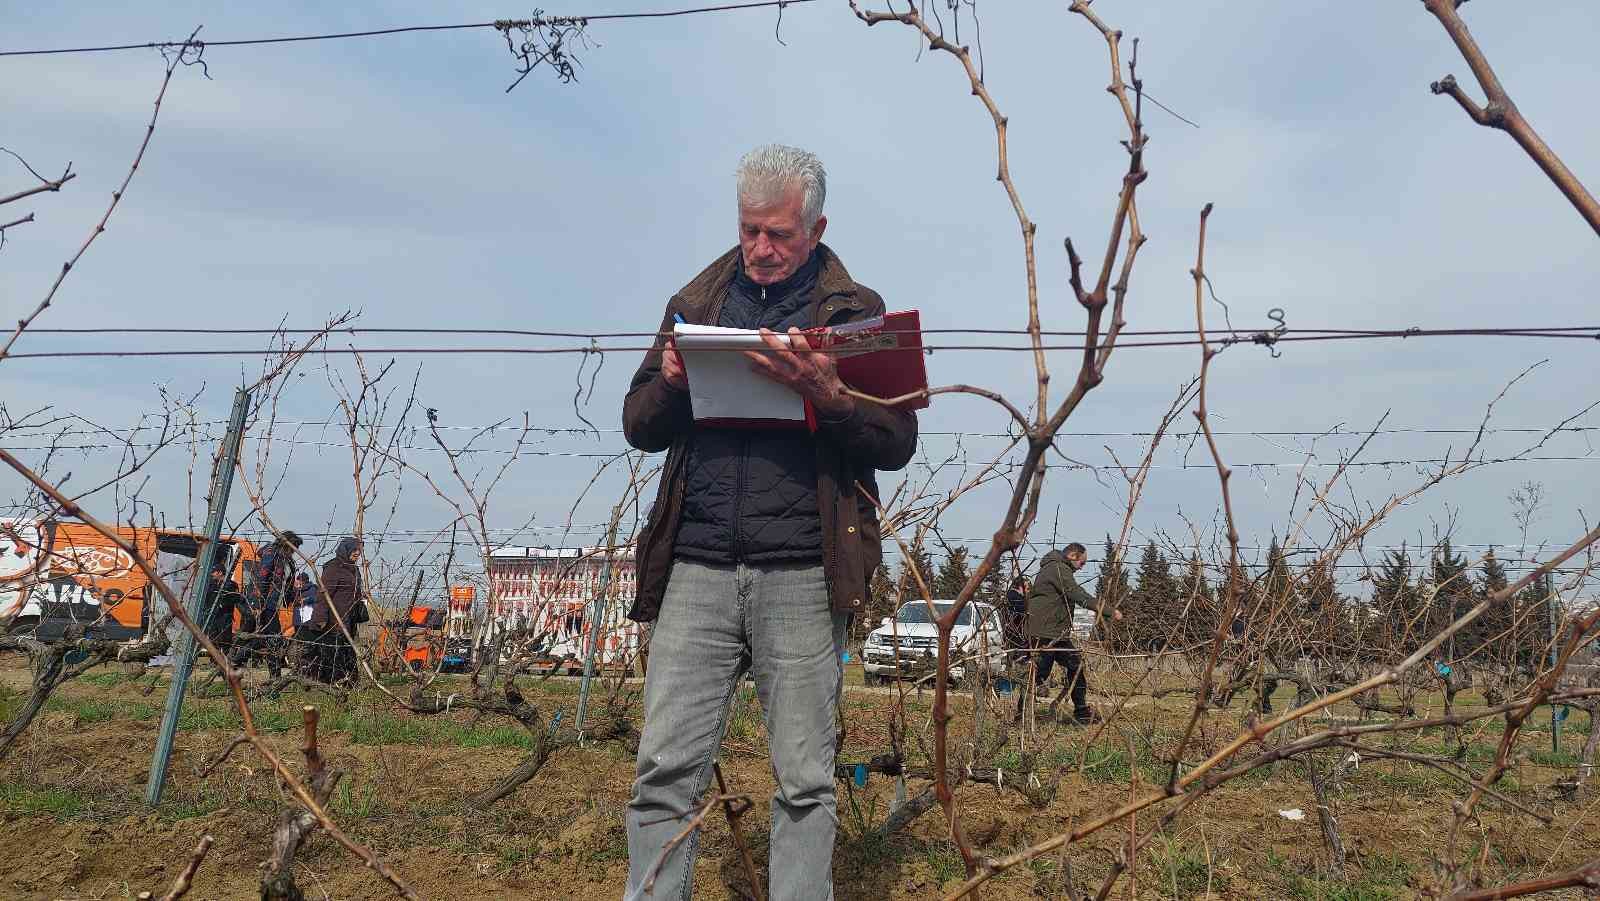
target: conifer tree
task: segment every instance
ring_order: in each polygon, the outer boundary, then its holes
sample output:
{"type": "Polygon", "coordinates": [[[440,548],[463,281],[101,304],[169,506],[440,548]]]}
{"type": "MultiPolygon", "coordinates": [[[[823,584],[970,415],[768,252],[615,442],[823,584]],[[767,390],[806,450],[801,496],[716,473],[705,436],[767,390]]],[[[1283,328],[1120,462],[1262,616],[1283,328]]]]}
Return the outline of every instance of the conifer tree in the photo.
{"type": "Polygon", "coordinates": [[[1006,592],[1010,582],[1006,561],[1002,558],[986,573],[977,593],[977,598],[998,607],[1004,603],[1006,592]]]}
{"type": "Polygon", "coordinates": [[[1265,597],[1267,609],[1278,609],[1286,604],[1292,584],[1292,574],[1288,566],[1287,558],[1274,535],[1269,542],[1266,567],[1259,586],[1265,597]]]}
{"type": "MultiPolygon", "coordinates": [[[[1450,540],[1446,537],[1436,549],[1430,560],[1430,574],[1431,600],[1427,610],[1422,639],[1437,634],[1471,608],[1475,602],[1473,585],[1469,577],[1469,565],[1465,557],[1454,554],[1450,540]]],[[[1452,637],[1443,650],[1449,659],[1461,659],[1470,654],[1473,648],[1480,646],[1485,635],[1480,618],[1452,637]]]]}
{"type": "MultiPolygon", "coordinates": [[[[1115,544],[1107,534],[1095,592],[1096,599],[1103,609],[1108,611],[1127,608],[1133,592],[1129,579],[1115,544]]],[[[1125,651],[1130,647],[1130,613],[1124,609],[1124,620],[1108,631],[1114,649],[1125,651]]]]}
{"type": "Polygon", "coordinates": [[[1544,572],[1519,593],[1517,613],[1518,626],[1516,648],[1516,661],[1520,667],[1537,669],[1546,660],[1551,640],[1551,606],[1556,592],[1552,574],[1544,572]]]}
{"type": "Polygon", "coordinates": [[[927,549],[919,544],[912,547],[910,555],[902,557],[897,582],[904,581],[904,595],[902,600],[920,599],[922,590],[915,578],[910,575],[913,570],[922,576],[923,584],[928,585],[931,591],[934,582],[935,574],[931,556],[927,549]]]}
{"type": "Polygon", "coordinates": [[[1206,641],[1214,635],[1219,614],[1214,591],[1208,580],[1204,563],[1197,552],[1190,556],[1178,585],[1176,602],[1178,606],[1176,614],[1181,617],[1178,634],[1186,645],[1206,641]]]}
{"type": "MultiPolygon", "coordinates": [[[[1473,638],[1468,650],[1500,665],[1511,665],[1516,656],[1515,598],[1506,598],[1498,603],[1491,604],[1473,625],[1473,638]]],[[[1507,574],[1491,548],[1482,562],[1479,581],[1474,592],[1473,603],[1479,603],[1508,586],[1507,574]]]]}
{"type": "Polygon", "coordinates": [[[936,599],[955,599],[970,577],[970,568],[968,564],[969,551],[964,545],[951,548],[932,583],[932,590],[936,599]]]}
{"type": "Polygon", "coordinates": [[[864,633],[870,632],[878,627],[882,618],[894,615],[896,597],[898,589],[896,581],[890,577],[889,566],[881,563],[874,571],[871,579],[867,610],[864,616],[860,618],[864,633]]]}
{"type": "Polygon", "coordinates": [[[1166,643],[1181,606],[1176,597],[1176,586],[1170,572],[1169,563],[1155,543],[1151,541],[1144,550],[1137,575],[1137,582],[1132,598],[1132,610],[1124,616],[1123,627],[1130,633],[1133,645],[1142,650],[1155,650],[1166,643]]]}
{"type": "Polygon", "coordinates": [[[1372,606],[1377,624],[1377,643],[1390,657],[1403,656],[1416,646],[1419,635],[1420,600],[1416,589],[1411,580],[1411,560],[1403,548],[1387,553],[1373,579],[1372,606]]]}
{"type": "Polygon", "coordinates": [[[1302,651],[1320,660],[1347,660],[1357,652],[1355,630],[1346,604],[1338,591],[1331,560],[1311,563],[1301,573],[1298,583],[1296,613],[1302,640],[1302,651]]]}

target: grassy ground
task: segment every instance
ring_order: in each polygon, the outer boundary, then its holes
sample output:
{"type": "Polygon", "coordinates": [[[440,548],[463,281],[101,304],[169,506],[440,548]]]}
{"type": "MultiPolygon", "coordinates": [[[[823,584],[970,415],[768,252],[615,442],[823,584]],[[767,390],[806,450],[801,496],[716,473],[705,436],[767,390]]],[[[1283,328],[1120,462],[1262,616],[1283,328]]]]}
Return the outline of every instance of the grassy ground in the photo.
{"type": "MultiPolygon", "coordinates": [[[[622,741],[564,750],[514,796],[486,810],[465,810],[462,801],[514,769],[532,743],[519,726],[467,716],[411,717],[370,689],[340,709],[320,695],[291,694],[255,705],[257,721],[295,762],[302,703],[321,707],[323,748],[347,774],[332,802],[334,814],[430,898],[617,898],[627,868],[622,815],[632,773],[632,753],[622,741]]],[[[250,898],[283,797],[270,774],[245,750],[203,779],[199,772],[238,733],[238,719],[214,689],[185,707],[165,802],[153,813],[141,801],[164,690],[113,672],[78,681],[60,691],[0,768],[0,808],[16,852],[0,857],[0,896],[20,898],[131,898],[141,890],[163,891],[202,832],[218,841],[199,876],[195,898],[250,898]]],[[[1211,793],[1142,849],[1133,876],[1139,898],[1417,898],[1433,888],[1451,801],[1465,794],[1460,783],[1433,769],[1402,762],[1366,760],[1348,777],[1335,801],[1349,853],[1342,882],[1329,878],[1312,792],[1299,762],[1267,767],[1211,793]]],[[[1165,780],[1167,754],[1182,726],[1185,700],[1177,695],[1158,702],[1138,698],[1098,736],[1077,727],[1047,727],[1032,768],[1063,779],[1055,799],[1040,810],[1009,789],[968,785],[960,794],[964,827],[985,854],[997,856],[1049,837],[1165,780]]],[[[1533,732],[1500,790],[1520,804],[1554,817],[1548,827],[1498,801],[1486,802],[1465,840],[1492,880],[1517,879],[1573,866],[1600,848],[1600,792],[1594,778],[1573,801],[1551,788],[1569,769],[1590,723],[1580,712],[1567,722],[1561,754],[1551,752],[1548,732],[1533,732]]],[[[893,798],[893,782],[874,777],[865,788],[843,790],[834,877],[840,899],[923,898],[959,883],[963,870],[932,812],[903,834],[885,840],[876,833],[893,798]]],[[[766,800],[773,788],[759,708],[747,686],[736,699],[723,761],[732,785],[758,801],[745,823],[758,866],[768,857],[766,800]]],[[[1121,828],[1095,834],[1065,858],[1052,854],[1000,876],[986,898],[1062,897],[1068,874],[1081,887],[1096,887],[1128,832],[1121,828]]],[[[300,883],[313,897],[382,898],[390,893],[324,837],[303,853],[300,883]]],[[[845,700],[846,741],[841,760],[862,760],[888,749],[889,691],[862,689],[854,666],[845,700]]],[[[698,898],[748,897],[726,823],[718,819],[706,831],[696,879],[698,898]]],[[[958,702],[957,748],[971,741],[989,749],[978,762],[1020,774],[1025,762],[1017,742],[975,741],[967,698],[958,702]]],[[[556,680],[527,687],[529,698],[571,721],[577,684],[556,680]]],[[[1501,732],[1492,721],[1467,735],[1463,763],[1481,769],[1501,732]]],[[[1201,751],[1235,735],[1244,709],[1238,706],[1203,723],[1201,751]]],[[[21,700],[25,671],[0,671],[0,718],[8,719],[21,700]]],[[[1434,731],[1397,745],[1410,753],[1453,753],[1449,735],[1434,731]]],[[[911,731],[925,731],[929,695],[909,700],[911,731]]],[[[1148,829],[1163,808],[1155,808],[1137,823],[1148,829]]]]}

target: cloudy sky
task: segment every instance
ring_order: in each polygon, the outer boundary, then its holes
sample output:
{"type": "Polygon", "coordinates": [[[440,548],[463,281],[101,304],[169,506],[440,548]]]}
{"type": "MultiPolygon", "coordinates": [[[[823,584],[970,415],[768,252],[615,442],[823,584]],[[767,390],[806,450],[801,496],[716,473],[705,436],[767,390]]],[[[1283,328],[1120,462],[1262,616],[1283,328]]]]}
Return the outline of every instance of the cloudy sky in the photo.
{"type": "MultiPolygon", "coordinates": [[[[1022,258],[1015,220],[994,175],[993,129],[949,56],[923,54],[903,26],[865,27],[835,0],[785,10],[592,24],[575,85],[536,72],[509,94],[515,73],[501,36],[487,29],[206,51],[209,79],[196,66],[179,70],[149,152],[110,228],[71,276],[39,327],[310,327],[349,309],[361,326],[616,331],[654,328],[664,299],[735,240],[732,169],[749,147],[786,141],[817,151],[829,168],[828,239],[854,275],[932,327],[1018,328],[1025,322],[1022,258]]],[[[1265,327],[1276,307],[1294,328],[1599,327],[1593,292],[1600,283],[1596,236],[1506,136],[1470,125],[1428,82],[1465,67],[1438,25],[1417,3],[1100,3],[1095,10],[1130,37],[1140,37],[1140,72],[1151,95],[1196,124],[1148,111],[1150,177],[1140,194],[1148,236],[1127,306],[1131,329],[1193,326],[1192,263],[1199,208],[1215,202],[1206,269],[1242,329],[1265,327]]],[[[1211,403],[1217,428],[1231,433],[1387,429],[1362,455],[1374,463],[1461,453],[1487,404],[1519,372],[1547,360],[1516,385],[1495,410],[1496,429],[1544,429],[1598,400],[1599,343],[1491,337],[1289,344],[1279,360],[1258,347],[1234,347],[1214,366],[1211,403]]],[[[1105,43],[1066,4],[979,4],[987,87],[1010,118],[1012,170],[1025,205],[1039,227],[1041,299],[1048,328],[1077,329],[1083,323],[1066,287],[1062,238],[1102,247],[1124,157],[1120,117],[1107,84],[1105,43]]],[[[0,144],[58,172],[70,160],[79,177],[60,192],[6,207],[39,220],[10,234],[0,255],[4,317],[12,321],[34,305],[99,215],[133,155],[161,76],[155,50],[0,59],[0,144]]],[[[1474,4],[1462,10],[1522,109],[1578,174],[1600,185],[1600,124],[1586,111],[1600,82],[1600,17],[1584,1],[1474,4]]],[[[198,23],[212,40],[477,21],[524,13],[478,4],[322,4],[217,10],[212,3],[74,4],[47,17],[0,9],[4,49],[85,46],[183,37],[198,23]]],[[[1526,481],[1544,485],[1545,504],[1528,533],[1529,545],[1570,540],[1599,505],[1592,430],[1556,435],[1533,454],[1541,459],[1475,471],[1427,494],[1369,540],[1369,549],[1428,538],[1453,518],[1455,538],[1515,556],[1522,539],[1506,494],[1526,481]]],[[[226,418],[232,388],[259,358],[16,359],[1,363],[0,400],[14,413],[47,404],[117,429],[186,393],[204,421],[226,418]]],[[[580,358],[568,355],[375,355],[451,428],[528,415],[539,429],[583,426],[572,395],[580,358]]],[[[600,433],[540,432],[493,498],[491,525],[536,524],[521,543],[550,542],[599,460],[620,449],[620,399],[637,354],[609,354],[581,411],[600,433]]],[[[1197,367],[1197,349],[1127,349],[1070,423],[1062,448],[1074,460],[1099,465],[1139,459],[1147,433],[1197,367]]],[[[1226,435],[1226,458],[1239,465],[1234,496],[1247,546],[1289,528],[1296,466],[1336,461],[1360,436],[1226,435]]],[[[288,438],[297,443],[288,476],[269,506],[274,520],[306,532],[343,532],[353,516],[349,455],[336,428],[279,426],[279,463],[288,438]]],[[[1216,476],[1198,447],[1172,440],[1157,453],[1135,537],[1216,541],[1216,476]]],[[[1052,469],[1036,538],[1093,540],[1121,526],[1121,478],[1113,471],[1052,469]]],[[[1029,397],[1027,355],[949,351],[927,359],[935,382],[963,381],[1029,397]]],[[[942,397],[922,416],[925,461],[958,452],[952,432],[999,433],[1007,420],[978,398],[942,397]]],[[[261,348],[262,337],[28,335],[17,351],[128,348],[261,348]]],[[[326,366],[349,379],[348,357],[308,363],[285,393],[277,417],[317,424],[339,415],[326,366]]],[[[149,469],[144,496],[173,522],[203,515],[190,493],[183,447],[163,452],[149,469]]],[[[382,503],[390,531],[437,529],[448,518],[418,475],[382,503]]],[[[556,347],[555,338],[366,335],[334,341],[336,347],[556,347]]],[[[1341,495],[1377,504],[1421,480],[1416,465],[1373,465],[1356,470],[1341,495]]],[[[994,529],[1001,493],[976,491],[946,519],[951,539],[980,539],[994,529]]],[[[571,542],[594,541],[618,484],[606,478],[575,514],[571,542]]],[[[93,447],[57,459],[80,485],[115,462],[93,447]]],[[[1527,431],[1490,433],[1482,449],[1491,456],[1515,452],[1539,439],[1527,431]]],[[[974,464],[1004,446],[980,434],[959,438],[959,453],[974,464]]],[[[670,8],[632,0],[551,10],[584,13],[670,8]]],[[[0,193],[28,186],[21,166],[0,159],[0,193]]],[[[1060,396],[1076,363],[1069,352],[1052,356],[1060,396]]],[[[416,533],[392,535],[386,556],[411,554],[416,533]]],[[[417,466],[444,478],[440,454],[414,451],[417,466]]],[[[5,438],[8,448],[45,440],[20,434],[5,438]]],[[[1571,423],[1600,431],[1600,413],[1571,423]]]]}

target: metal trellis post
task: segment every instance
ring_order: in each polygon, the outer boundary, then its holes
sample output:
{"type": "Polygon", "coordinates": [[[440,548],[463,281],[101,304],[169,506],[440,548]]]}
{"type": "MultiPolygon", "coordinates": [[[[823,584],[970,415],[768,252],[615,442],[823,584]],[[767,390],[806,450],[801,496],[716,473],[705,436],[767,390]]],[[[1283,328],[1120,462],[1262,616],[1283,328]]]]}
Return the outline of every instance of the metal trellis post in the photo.
{"type": "Polygon", "coordinates": [[[600,634],[607,605],[607,598],[610,592],[619,510],[614,510],[606,540],[606,554],[599,587],[594,602],[588,625],[588,639],[579,702],[576,715],[575,729],[581,741],[586,713],[594,674],[596,653],[601,640],[600,634]]]}
{"type": "MultiPolygon", "coordinates": [[[[204,539],[200,546],[186,607],[190,619],[200,624],[210,573],[216,561],[222,527],[250,398],[250,390],[241,387],[236,393],[229,426],[215,459],[208,501],[209,508],[204,539]]],[[[153,807],[160,802],[187,683],[192,669],[197,643],[186,628],[178,636],[173,652],[173,672],[147,785],[146,802],[153,807]]]]}

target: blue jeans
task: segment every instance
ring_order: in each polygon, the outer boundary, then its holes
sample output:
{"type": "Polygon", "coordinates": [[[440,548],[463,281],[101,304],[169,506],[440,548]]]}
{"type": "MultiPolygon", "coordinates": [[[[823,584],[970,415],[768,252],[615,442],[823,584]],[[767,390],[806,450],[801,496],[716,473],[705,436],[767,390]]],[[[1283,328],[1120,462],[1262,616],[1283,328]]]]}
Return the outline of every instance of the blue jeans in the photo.
{"type": "Polygon", "coordinates": [[[821,565],[714,566],[676,561],[650,642],[644,721],[632,798],[626,812],[630,868],[625,899],[691,899],[699,830],[662,855],[704,797],[712,776],[711,766],[725,734],[731,701],[744,669],[750,668],[763,709],[777,787],[772,797],[768,897],[774,901],[832,899],[831,863],[837,823],[834,771],[843,644],[848,615],[832,612],[821,565]],[[652,892],[643,890],[655,872],[652,892]]]}

